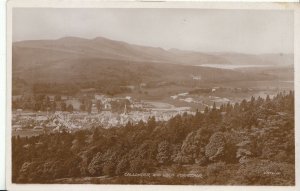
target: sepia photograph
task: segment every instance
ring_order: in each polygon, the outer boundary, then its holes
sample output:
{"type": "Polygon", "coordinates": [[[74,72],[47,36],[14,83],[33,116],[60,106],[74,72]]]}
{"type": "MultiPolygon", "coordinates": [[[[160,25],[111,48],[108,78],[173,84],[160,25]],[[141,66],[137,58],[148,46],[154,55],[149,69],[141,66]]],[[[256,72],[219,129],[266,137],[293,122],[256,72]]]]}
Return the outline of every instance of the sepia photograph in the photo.
{"type": "Polygon", "coordinates": [[[294,62],[294,9],[248,9],[180,8],[88,7],[12,7],[11,12],[11,86],[9,111],[11,158],[10,180],[12,184],[48,184],[139,185],[281,186],[295,186],[295,127],[294,62]]]}

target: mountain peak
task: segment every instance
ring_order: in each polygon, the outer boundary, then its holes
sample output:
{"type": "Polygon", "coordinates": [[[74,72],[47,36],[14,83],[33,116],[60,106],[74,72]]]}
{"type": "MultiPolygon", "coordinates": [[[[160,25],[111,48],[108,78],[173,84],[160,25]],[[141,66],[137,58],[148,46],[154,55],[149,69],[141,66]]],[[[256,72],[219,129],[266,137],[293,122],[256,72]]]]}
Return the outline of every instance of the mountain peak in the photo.
{"type": "Polygon", "coordinates": [[[98,36],[94,38],[91,40],[100,41],[105,41],[103,40],[108,41],[106,40],[112,41],[109,39],[104,37],[98,36]]]}
{"type": "Polygon", "coordinates": [[[84,41],[89,40],[81,37],[71,36],[66,36],[68,37],[63,37],[56,40],[59,41],[84,41]]]}

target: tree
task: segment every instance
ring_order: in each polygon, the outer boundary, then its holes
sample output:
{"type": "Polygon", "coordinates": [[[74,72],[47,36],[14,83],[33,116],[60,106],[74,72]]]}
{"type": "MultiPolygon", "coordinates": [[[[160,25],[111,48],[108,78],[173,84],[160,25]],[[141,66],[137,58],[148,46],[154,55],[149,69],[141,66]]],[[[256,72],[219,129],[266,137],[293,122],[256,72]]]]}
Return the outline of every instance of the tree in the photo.
{"type": "Polygon", "coordinates": [[[57,105],[56,102],[53,102],[51,105],[51,111],[55,112],[56,110],[57,105]]]}
{"type": "Polygon", "coordinates": [[[75,134],[75,139],[79,142],[77,143],[81,146],[85,144],[86,138],[86,132],[84,130],[80,130],[81,131],[77,131],[75,134]]]}
{"type": "Polygon", "coordinates": [[[140,120],[138,123],[137,127],[142,128],[146,127],[145,126],[145,124],[143,120],[140,120]]]}
{"type": "Polygon", "coordinates": [[[72,113],[74,109],[72,104],[69,104],[67,107],[67,111],[72,113]]]}
{"type": "Polygon", "coordinates": [[[244,98],[240,104],[240,107],[242,111],[246,111],[247,109],[247,102],[244,98]]]}
{"type": "Polygon", "coordinates": [[[226,106],[226,112],[229,112],[227,113],[231,112],[233,108],[232,107],[231,103],[229,101],[226,106]]]}
{"type": "Polygon", "coordinates": [[[188,134],[182,144],[181,149],[181,155],[184,156],[187,161],[189,161],[189,163],[195,163],[195,162],[201,165],[203,165],[203,162],[206,162],[205,157],[205,146],[208,142],[211,133],[204,128],[202,128],[188,134]]]}
{"type": "Polygon", "coordinates": [[[130,172],[135,173],[139,173],[143,171],[143,160],[139,158],[137,158],[135,159],[130,161],[130,172]]]}
{"type": "Polygon", "coordinates": [[[122,175],[128,170],[129,164],[128,160],[125,158],[124,158],[117,164],[116,168],[116,172],[114,172],[118,175],[122,175]]]}
{"type": "Polygon", "coordinates": [[[127,128],[131,128],[133,125],[129,120],[125,126],[127,128]]]}
{"type": "Polygon", "coordinates": [[[250,103],[253,108],[255,101],[255,97],[253,96],[252,95],[250,103]]]}
{"type": "Polygon", "coordinates": [[[59,95],[55,95],[54,100],[57,101],[61,101],[61,96],[59,95]]]}
{"type": "Polygon", "coordinates": [[[214,123],[213,124],[219,123],[221,120],[221,115],[220,111],[216,109],[216,104],[214,103],[213,107],[209,114],[209,117],[210,119],[208,123],[210,124],[214,123]]]}
{"type": "Polygon", "coordinates": [[[94,130],[92,138],[93,138],[93,142],[94,142],[98,141],[100,137],[99,134],[99,129],[98,128],[94,128],[96,129],[94,130]]]}
{"type": "Polygon", "coordinates": [[[216,103],[214,101],[212,111],[213,112],[217,111],[216,110],[216,103]]]}
{"type": "Polygon", "coordinates": [[[92,109],[92,102],[89,102],[87,105],[86,109],[88,113],[91,113],[92,109]]]}
{"type": "Polygon", "coordinates": [[[201,126],[203,122],[204,116],[202,113],[197,110],[195,115],[192,119],[192,123],[191,125],[193,129],[199,129],[201,126]]]}
{"type": "Polygon", "coordinates": [[[102,112],[101,111],[103,107],[102,104],[100,100],[99,99],[96,103],[96,105],[98,112],[102,112]]]}
{"type": "Polygon", "coordinates": [[[205,154],[208,159],[212,161],[217,161],[221,159],[224,155],[225,151],[225,141],[223,133],[219,132],[217,132],[211,136],[208,144],[206,145],[205,150],[205,154]]]}
{"type": "Polygon", "coordinates": [[[170,160],[170,155],[171,155],[170,151],[170,147],[168,142],[167,141],[163,141],[159,143],[158,148],[158,152],[156,157],[157,161],[161,164],[165,164],[169,162],[170,160]]]}
{"type": "Polygon", "coordinates": [[[147,123],[148,125],[148,127],[152,129],[156,127],[156,121],[154,116],[153,116],[149,118],[147,123]]]}
{"type": "Polygon", "coordinates": [[[61,111],[67,111],[67,106],[65,102],[62,102],[61,105],[61,111]]]}
{"type": "Polygon", "coordinates": [[[85,104],[81,104],[80,107],[81,112],[82,111],[86,111],[86,107],[85,104]]]}
{"type": "Polygon", "coordinates": [[[116,166],[115,162],[111,161],[108,161],[104,163],[103,168],[103,174],[110,176],[114,176],[115,174],[115,170],[116,170],[115,166],[116,166]]]}
{"type": "Polygon", "coordinates": [[[222,105],[221,105],[219,110],[221,111],[219,112],[224,112],[225,111],[225,107],[223,103],[222,105]]]}
{"type": "Polygon", "coordinates": [[[236,111],[236,113],[240,112],[240,107],[239,103],[236,102],[234,105],[233,109],[235,113],[236,111]]]}
{"type": "Polygon", "coordinates": [[[88,172],[92,175],[101,175],[102,173],[103,166],[102,153],[98,152],[92,159],[89,165],[88,166],[88,172]]]}
{"type": "Polygon", "coordinates": [[[36,102],[35,105],[34,109],[35,107],[35,111],[37,111],[41,110],[41,103],[40,102],[36,102]]]}
{"type": "Polygon", "coordinates": [[[267,95],[266,100],[266,101],[268,104],[271,100],[269,95],[267,95]]]}
{"type": "Polygon", "coordinates": [[[207,114],[209,112],[209,108],[206,106],[204,110],[204,114],[207,114]]]}

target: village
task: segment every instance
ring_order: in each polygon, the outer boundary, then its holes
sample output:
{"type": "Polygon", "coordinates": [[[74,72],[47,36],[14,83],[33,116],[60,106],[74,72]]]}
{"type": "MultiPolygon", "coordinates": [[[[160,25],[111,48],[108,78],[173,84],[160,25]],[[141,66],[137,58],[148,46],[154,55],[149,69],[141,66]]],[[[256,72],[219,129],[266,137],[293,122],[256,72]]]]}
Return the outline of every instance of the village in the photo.
{"type": "MultiPolygon", "coordinates": [[[[194,114],[197,108],[204,109],[204,107],[212,107],[213,103],[218,107],[222,104],[226,104],[230,102],[234,103],[233,98],[229,99],[225,97],[217,97],[216,93],[221,94],[225,92],[233,93],[244,92],[254,93],[252,89],[235,89],[214,87],[210,88],[196,89],[192,91],[174,94],[168,98],[169,103],[162,101],[155,101],[136,99],[129,95],[117,96],[111,96],[104,94],[96,93],[94,89],[85,89],[81,90],[80,94],[70,95],[39,94],[37,95],[20,95],[12,97],[12,129],[13,135],[27,136],[36,135],[43,133],[58,132],[66,131],[71,132],[86,128],[101,127],[106,128],[126,126],[128,123],[135,124],[142,122],[147,122],[152,116],[157,121],[167,121],[171,118],[177,115],[182,115],[185,113],[194,114]],[[175,106],[176,103],[182,106],[175,106]]],[[[256,95],[264,97],[267,94],[261,92],[256,95]]]]}
{"type": "MultiPolygon", "coordinates": [[[[171,118],[177,115],[181,115],[186,112],[186,113],[193,114],[189,107],[176,107],[166,104],[162,104],[158,107],[156,102],[152,103],[150,102],[134,100],[130,96],[122,97],[107,97],[109,96],[95,94],[93,98],[87,101],[88,102],[87,106],[80,103],[79,98],[64,96],[58,98],[54,96],[46,96],[42,101],[42,105],[48,102],[46,109],[35,111],[24,110],[20,108],[13,110],[12,115],[12,126],[13,132],[32,131],[39,133],[60,132],[65,131],[70,132],[85,128],[100,127],[107,128],[124,126],[129,123],[134,124],[141,122],[147,122],[151,117],[155,117],[155,121],[167,121],[171,118]],[[50,106],[54,104],[56,105],[55,110],[50,106]]],[[[44,105],[39,108],[45,107],[44,105]]]]}

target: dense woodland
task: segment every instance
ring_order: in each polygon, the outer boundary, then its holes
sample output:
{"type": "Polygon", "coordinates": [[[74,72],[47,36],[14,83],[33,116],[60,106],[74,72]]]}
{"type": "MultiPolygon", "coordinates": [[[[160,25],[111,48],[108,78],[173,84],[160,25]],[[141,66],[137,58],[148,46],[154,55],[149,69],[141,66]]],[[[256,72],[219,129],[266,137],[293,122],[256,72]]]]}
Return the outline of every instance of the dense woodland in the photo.
{"type": "Polygon", "coordinates": [[[158,184],[189,184],[254,185],[295,185],[295,153],[294,130],[294,92],[286,93],[280,93],[272,99],[268,95],[266,99],[259,98],[232,104],[228,103],[219,107],[206,108],[204,112],[196,112],[196,116],[187,114],[175,116],[167,122],[157,122],[154,118],[150,118],[147,123],[141,122],[135,125],[129,123],[123,127],[106,129],[101,127],[97,127],[90,129],[85,129],[72,133],[65,132],[41,135],[33,137],[12,137],[12,181],[16,183],[79,183],[158,184]],[[202,178],[187,177],[183,178],[177,177],[134,177],[124,176],[124,173],[144,173],[173,173],[178,174],[191,173],[202,174],[202,178]]]}

